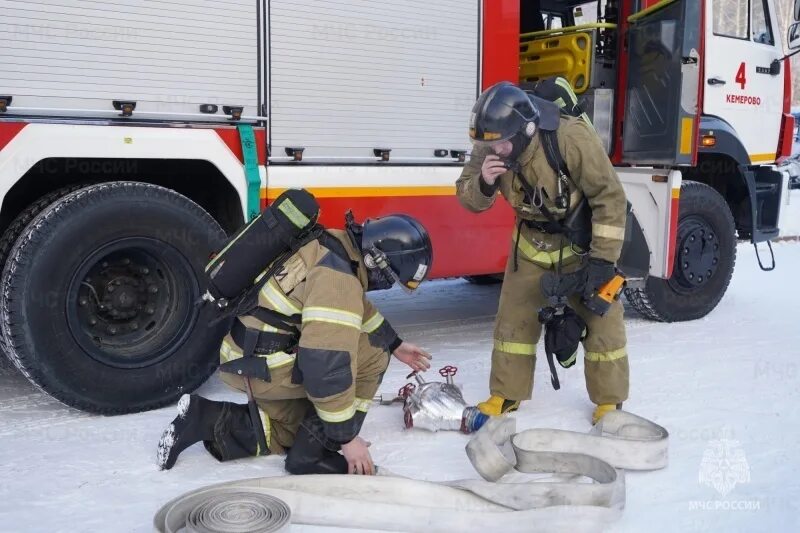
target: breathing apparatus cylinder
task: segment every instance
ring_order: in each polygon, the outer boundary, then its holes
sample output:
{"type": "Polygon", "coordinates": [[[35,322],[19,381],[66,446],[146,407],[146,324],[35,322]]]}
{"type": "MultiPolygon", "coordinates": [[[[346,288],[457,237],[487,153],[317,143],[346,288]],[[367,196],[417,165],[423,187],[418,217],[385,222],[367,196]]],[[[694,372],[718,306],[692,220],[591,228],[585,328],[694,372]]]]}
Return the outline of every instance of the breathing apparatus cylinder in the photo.
{"type": "Polygon", "coordinates": [[[234,298],[256,283],[256,278],[274,261],[283,253],[293,248],[294,244],[316,225],[320,211],[319,205],[311,193],[303,189],[291,189],[284,192],[268,207],[230,238],[222,250],[214,256],[205,269],[208,279],[208,292],[214,300],[234,298]]]}

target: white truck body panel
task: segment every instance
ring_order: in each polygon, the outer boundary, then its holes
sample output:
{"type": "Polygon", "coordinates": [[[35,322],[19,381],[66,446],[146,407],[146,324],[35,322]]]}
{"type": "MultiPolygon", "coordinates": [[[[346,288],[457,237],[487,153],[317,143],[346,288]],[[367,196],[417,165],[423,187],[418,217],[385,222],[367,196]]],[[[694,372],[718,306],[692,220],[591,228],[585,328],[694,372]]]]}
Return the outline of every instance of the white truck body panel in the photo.
{"type": "Polygon", "coordinates": [[[626,195],[632,206],[632,212],[641,227],[650,252],[650,275],[661,278],[669,277],[671,259],[669,252],[670,245],[676,237],[670,233],[673,211],[677,206],[682,180],[681,171],[646,168],[616,168],[617,172],[625,190],[626,195]],[[653,176],[666,176],[666,181],[654,181],[653,176]]]}
{"type": "Polygon", "coordinates": [[[269,7],[269,104],[271,161],[288,160],[285,147],[304,147],[303,161],[375,161],[374,148],[391,149],[390,161],[452,162],[449,150],[468,150],[467,121],[479,89],[479,20],[480,2],[476,0],[416,0],[378,3],[365,0],[272,0],[269,7]],[[434,158],[434,149],[448,150],[447,158],[434,158]]]}
{"type": "Polygon", "coordinates": [[[753,164],[767,164],[775,161],[783,111],[784,66],[781,62],[781,72],[777,75],[757,71],[769,68],[772,62],[783,57],[782,37],[772,0],[753,0],[753,13],[757,12],[762,2],[769,7],[767,19],[770,23],[773,44],[759,42],[764,36],[755,34],[755,22],[751,21],[748,31],[747,2],[739,1],[744,8],[737,21],[732,8],[736,1],[727,6],[727,16],[714,12],[715,2],[706,2],[706,27],[705,76],[703,113],[723,118],[733,127],[743,144],[753,164]],[[715,23],[717,29],[729,35],[715,34],[715,23]],[[714,82],[708,83],[713,79],[720,80],[725,83],[714,82]]]}
{"type": "Polygon", "coordinates": [[[244,106],[244,115],[259,115],[260,35],[259,15],[263,2],[250,0],[183,0],[179,3],[167,1],[116,0],[112,3],[96,1],[49,0],[45,3],[0,0],[3,30],[0,34],[0,70],[3,74],[0,84],[0,94],[14,96],[7,116],[21,113],[57,116],[115,116],[112,100],[136,100],[135,115],[148,118],[174,118],[173,113],[194,114],[207,121],[214,118],[225,120],[222,105],[244,106]],[[200,115],[199,104],[219,105],[218,115],[200,115]]]}
{"type": "MultiPolygon", "coordinates": [[[[0,152],[0,198],[4,197],[10,188],[36,164],[43,164],[45,172],[56,174],[65,170],[78,170],[82,163],[79,158],[93,158],[114,159],[101,169],[87,168],[87,174],[101,170],[112,176],[115,168],[125,169],[126,163],[140,159],[166,158],[208,161],[218,168],[236,190],[241,202],[242,212],[246,212],[247,184],[242,163],[212,128],[197,128],[181,129],[154,127],[138,127],[31,123],[20,131],[0,152]],[[70,158],[59,163],[45,161],[52,158],[70,158]],[[69,164],[77,165],[75,169],[60,167],[69,164]]],[[[262,183],[265,183],[265,169],[261,165],[262,183]]]]}

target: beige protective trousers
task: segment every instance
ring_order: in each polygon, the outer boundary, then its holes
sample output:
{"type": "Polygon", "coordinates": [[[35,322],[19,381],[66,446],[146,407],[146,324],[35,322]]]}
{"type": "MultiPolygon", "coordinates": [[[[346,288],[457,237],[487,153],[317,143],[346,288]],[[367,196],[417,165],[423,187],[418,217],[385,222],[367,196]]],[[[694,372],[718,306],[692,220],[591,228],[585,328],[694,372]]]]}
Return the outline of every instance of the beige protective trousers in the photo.
{"type": "MultiPolygon", "coordinates": [[[[506,268],[495,326],[490,383],[491,394],[512,400],[531,399],[536,358],[536,347],[540,338],[542,328],[537,316],[539,309],[546,306],[547,302],[540,289],[540,278],[553,267],[546,268],[533,262],[523,253],[519,253],[517,270],[514,269],[513,247],[506,268]]],[[[618,404],[627,399],[629,391],[629,372],[622,304],[617,300],[606,315],[601,317],[593,313],[580,303],[580,294],[569,297],[570,305],[586,321],[588,334],[583,342],[586,386],[591,401],[597,404],[618,404]]],[[[575,372],[575,367],[565,370],[558,367],[562,379],[569,379],[569,372],[575,372]]]]}

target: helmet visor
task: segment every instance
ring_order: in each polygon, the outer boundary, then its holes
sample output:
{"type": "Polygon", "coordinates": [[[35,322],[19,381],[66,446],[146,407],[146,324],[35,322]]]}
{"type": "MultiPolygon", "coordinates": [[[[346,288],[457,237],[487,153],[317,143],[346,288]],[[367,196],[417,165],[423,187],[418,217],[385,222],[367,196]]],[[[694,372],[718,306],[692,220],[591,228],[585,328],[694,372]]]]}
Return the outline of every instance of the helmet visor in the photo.
{"type": "Polygon", "coordinates": [[[474,116],[471,120],[471,124],[469,130],[469,136],[473,146],[490,148],[506,141],[510,139],[517,131],[513,130],[504,132],[496,131],[492,131],[474,126],[474,116]]]}

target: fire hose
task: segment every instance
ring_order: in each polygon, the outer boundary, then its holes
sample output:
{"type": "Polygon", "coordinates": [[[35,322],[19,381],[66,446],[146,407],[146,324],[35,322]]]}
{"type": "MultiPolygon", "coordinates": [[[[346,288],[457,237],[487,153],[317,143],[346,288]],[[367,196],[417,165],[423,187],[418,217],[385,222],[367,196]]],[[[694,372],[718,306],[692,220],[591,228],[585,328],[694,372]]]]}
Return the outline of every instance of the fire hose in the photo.
{"type": "Polygon", "coordinates": [[[219,484],[199,489],[175,498],[160,509],[154,520],[156,530],[163,533],[264,532],[284,531],[291,524],[396,531],[505,531],[602,531],[620,516],[625,502],[624,470],[654,470],[667,465],[668,435],[666,429],[648,420],[624,411],[612,411],[604,416],[589,434],[555,429],[529,429],[516,433],[515,419],[507,417],[490,418],[466,446],[468,458],[483,478],[436,483],[388,475],[369,476],[321,475],[258,478],[219,484]],[[555,473],[555,481],[534,480],[524,474],[555,473]]]}

